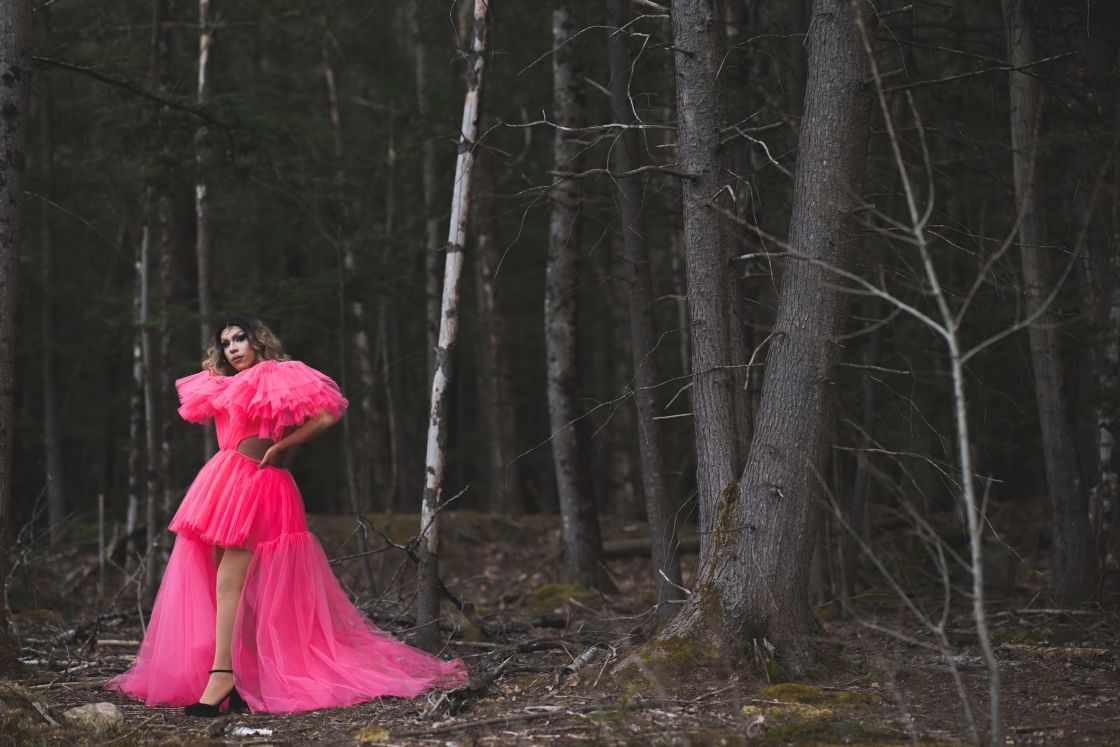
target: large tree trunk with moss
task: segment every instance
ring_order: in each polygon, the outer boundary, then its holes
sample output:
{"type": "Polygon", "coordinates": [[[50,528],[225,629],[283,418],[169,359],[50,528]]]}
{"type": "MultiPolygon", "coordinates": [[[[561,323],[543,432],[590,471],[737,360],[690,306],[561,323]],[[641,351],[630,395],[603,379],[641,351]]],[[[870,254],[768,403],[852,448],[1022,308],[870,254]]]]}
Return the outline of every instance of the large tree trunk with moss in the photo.
{"type": "MultiPolygon", "coordinates": [[[[849,299],[835,273],[819,265],[791,258],[786,262],[753,443],[741,479],[724,482],[714,506],[713,532],[703,550],[695,591],[664,637],[680,637],[721,656],[740,657],[755,642],[761,647],[765,638],[774,646],[777,660],[793,672],[802,673],[821,660],[823,631],[807,604],[809,568],[823,498],[821,481],[828,464],[841,336],[848,318],[849,299]]],[[[851,211],[860,204],[870,133],[872,94],[860,84],[872,74],[858,23],[858,9],[848,0],[815,0],[809,43],[809,70],[791,219],[790,250],[850,272],[854,266],[858,224],[851,211]]],[[[707,57],[721,58],[679,31],[696,29],[698,18],[686,16],[673,5],[677,47],[695,53],[690,62],[707,57]]],[[[703,425],[697,400],[697,431],[710,430],[703,425]]],[[[701,365],[695,362],[698,396],[701,365]]],[[[678,72],[686,55],[678,51],[678,72]]],[[[690,307],[695,295],[690,274],[690,307]]]]}
{"type": "Polygon", "coordinates": [[[681,170],[695,176],[682,183],[687,298],[691,337],[691,365],[697,463],[697,488],[702,535],[701,550],[702,562],[710,562],[717,547],[712,541],[721,492],[738,481],[749,446],[750,430],[746,369],[737,367],[747,363],[742,336],[740,298],[737,276],[728,263],[738,249],[734,230],[725,224],[716,208],[735,209],[730,195],[731,149],[720,143],[728,123],[728,99],[724,79],[717,74],[725,54],[724,7],[718,0],[680,0],[673,4],[671,13],[676,53],[678,134],[681,170]]]}
{"type": "MultiPolygon", "coordinates": [[[[579,206],[580,192],[578,180],[562,179],[553,187],[544,308],[548,402],[552,435],[551,444],[561,511],[565,566],[572,582],[600,588],[607,582],[601,565],[602,551],[597,507],[592,485],[583,414],[579,406],[579,372],[577,336],[577,304],[581,242],[579,206]]],[[[572,68],[579,46],[565,43],[578,32],[579,9],[564,1],[553,12],[553,96],[553,119],[561,127],[571,128],[584,126],[583,83],[572,68]]],[[[556,130],[554,137],[553,163],[557,172],[570,172],[582,149],[578,134],[556,130]]]]}
{"type": "MultiPolygon", "coordinates": [[[[670,602],[683,598],[680,589],[681,575],[676,550],[676,518],[669,501],[664,444],[661,422],[655,419],[662,413],[658,389],[661,379],[656,352],[657,337],[653,322],[654,299],[643,217],[643,184],[637,177],[616,179],[619,220],[624,249],[624,278],[629,294],[631,343],[634,368],[633,388],[639,417],[638,440],[647,518],[650,530],[651,570],[661,619],[670,619],[678,611],[670,602]]],[[[613,33],[609,39],[610,86],[612,106],[616,122],[626,125],[637,123],[637,116],[628,93],[631,70],[631,58],[628,33],[613,33]]],[[[638,130],[629,129],[622,132],[615,146],[616,164],[619,172],[627,172],[639,167],[638,130]]],[[[608,24],[616,28],[624,28],[629,20],[629,0],[607,0],[608,24]]]]}
{"type": "MultiPolygon", "coordinates": [[[[1075,446],[1066,400],[1066,382],[1062,364],[1059,319],[1052,309],[1045,310],[1029,328],[1032,368],[1039,413],[1052,527],[1054,573],[1051,593],[1058,602],[1077,605],[1095,594],[1098,580],[1095,566],[1086,495],[1082,489],[1075,446]]],[[[1053,288],[1053,250],[1048,249],[1038,161],[1033,152],[1033,142],[1038,138],[1042,104],[1037,79],[1032,73],[1010,72],[1010,117],[1016,204],[1020,218],[1019,235],[1027,313],[1036,313],[1053,288]]],[[[1002,0],[1011,66],[1023,66],[1035,61],[1035,32],[1022,0],[1002,0]]]]}
{"type": "Polygon", "coordinates": [[[24,189],[25,155],[32,62],[32,0],[7,0],[0,4],[0,108],[3,112],[5,124],[0,131],[0,678],[26,676],[29,670],[19,660],[9,633],[9,615],[5,601],[12,480],[14,427],[15,338],[19,272],[25,201],[24,189]]]}

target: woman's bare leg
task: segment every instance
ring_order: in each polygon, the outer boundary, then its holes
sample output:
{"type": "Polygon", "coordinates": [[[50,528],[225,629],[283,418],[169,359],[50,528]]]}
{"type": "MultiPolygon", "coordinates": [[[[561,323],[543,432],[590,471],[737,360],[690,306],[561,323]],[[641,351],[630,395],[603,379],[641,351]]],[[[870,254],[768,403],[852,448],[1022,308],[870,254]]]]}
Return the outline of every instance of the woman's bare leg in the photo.
{"type": "MultiPolygon", "coordinates": [[[[216,643],[213,669],[232,669],[231,646],[233,626],[252,551],[238,548],[216,548],[217,576],[216,590],[217,594],[216,643]]],[[[216,705],[234,686],[234,675],[229,673],[213,673],[199,702],[216,705]]]]}

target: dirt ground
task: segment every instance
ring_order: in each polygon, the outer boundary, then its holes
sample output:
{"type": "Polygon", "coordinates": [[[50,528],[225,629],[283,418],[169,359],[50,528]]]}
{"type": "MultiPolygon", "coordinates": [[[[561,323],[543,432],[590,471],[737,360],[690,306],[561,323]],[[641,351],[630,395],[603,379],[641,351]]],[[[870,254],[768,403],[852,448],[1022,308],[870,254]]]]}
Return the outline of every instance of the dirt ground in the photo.
{"type": "MultiPolygon", "coordinates": [[[[973,742],[960,691],[964,689],[980,738],[987,740],[989,685],[963,588],[953,595],[947,623],[953,658],[949,661],[895,590],[870,584],[862,590],[853,614],[835,616],[830,605],[818,610],[829,636],[842,646],[841,661],[830,675],[787,684],[780,669],[767,664],[765,643],[760,641],[758,666],[695,666],[682,659],[634,656],[656,631],[646,559],[620,557],[606,561],[619,592],[606,595],[564,583],[556,516],[532,516],[513,519],[462,512],[447,515],[442,578],[465,609],[446,604],[444,657],[461,657],[473,676],[502,671],[488,686],[468,696],[435,692],[410,700],[388,698],[351,707],[289,715],[237,714],[212,720],[184,718],[180,709],[149,708],[101,688],[107,678],[125,669],[135,654],[148,609],[126,588],[113,609],[97,605],[96,557],[86,544],[39,557],[35,572],[20,577],[19,598],[37,600],[39,606],[16,611],[24,659],[35,663],[38,675],[15,683],[0,683],[0,745],[439,745],[445,747],[500,745],[611,745],[948,744],[973,742]],[[68,708],[98,702],[111,702],[124,714],[124,726],[97,735],[69,725],[62,715],[68,708]],[[959,689],[949,664],[959,671],[959,689]]],[[[989,596],[990,621],[1000,660],[1002,715],[1007,744],[1120,744],[1120,618],[1113,603],[1070,612],[1050,609],[1044,598],[1046,555],[1018,536],[1019,570],[989,596]]],[[[410,637],[411,566],[403,552],[394,549],[373,557],[373,569],[387,593],[365,610],[377,623],[407,641],[410,637]]],[[[882,545],[914,603],[925,612],[939,615],[943,602],[928,572],[901,541],[882,545]]],[[[354,552],[353,522],[342,517],[310,517],[329,556],[341,558],[354,552]]],[[[606,522],[604,539],[617,551],[647,534],[645,525],[606,522]]],[[[400,544],[417,532],[416,516],[394,519],[390,536],[400,544]]],[[[346,588],[356,589],[356,561],[348,560],[337,568],[346,588]]],[[[106,598],[116,594],[125,577],[115,569],[106,578],[106,598]]],[[[685,555],[686,581],[695,555],[685,555]]],[[[384,527],[384,516],[369,516],[375,526],[384,527]]],[[[35,564],[35,553],[26,554],[27,569],[35,564]]]]}

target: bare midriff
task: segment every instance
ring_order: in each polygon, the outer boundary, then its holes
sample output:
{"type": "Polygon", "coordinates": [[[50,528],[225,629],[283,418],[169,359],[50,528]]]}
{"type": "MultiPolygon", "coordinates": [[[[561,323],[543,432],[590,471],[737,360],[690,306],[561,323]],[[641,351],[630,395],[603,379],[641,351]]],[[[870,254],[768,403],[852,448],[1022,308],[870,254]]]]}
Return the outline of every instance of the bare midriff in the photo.
{"type": "Polygon", "coordinates": [[[270,439],[266,439],[255,436],[250,436],[239,442],[236,450],[241,454],[256,461],[260,461],[264,456],[270,447],[274,445],[274,441],[270,439]]]}

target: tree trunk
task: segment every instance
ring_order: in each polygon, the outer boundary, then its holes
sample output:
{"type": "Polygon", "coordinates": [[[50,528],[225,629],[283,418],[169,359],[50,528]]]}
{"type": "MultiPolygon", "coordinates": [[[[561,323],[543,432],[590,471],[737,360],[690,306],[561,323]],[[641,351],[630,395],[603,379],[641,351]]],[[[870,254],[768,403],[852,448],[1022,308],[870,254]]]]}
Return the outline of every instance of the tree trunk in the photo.
{"type": "Polygon", "coordinates": [[[24,181],[26,140],[30,103],[29,98],[32,69],[32,10],[30,0],[12,0],[0,4],[0,82],[0,108],[4,113],[5,125],[0,132],[0,273],[0,678],[27,676],[28,668],[20,662],[9,632],[9,616],[6,604],[6,588],[13,462],[15,349],[18,278],[24,222],[24,181]]]}
{"type": "MultiPolygon", "coordinates": [[[[653,291],[643,216],[643,185],[637,177],[616,179],[620,229],[623,239],[625,263],[625,280],[629,290],[631,339],[634,368],[634,390],[638,413],[638,440],[647,518],[650,529],[651,569],[658,603],[682,599],[680,566],[676,551],[676,518],[670,501],[665,471],[665,453],[661,422],[655,419],[662,414],[658,387],[661,383],[656,347],[657,338],[653,317],[653,291]]],[[[636,112],[628,94],[631,64],[628,33],[612,33],[609,38],[610,87],[612,106],[616,122],[626,125],[637,122],[636,112]]],[[[640,160],[637,130],[623,130],[615,146],[617,170],[624,173],[638,168],[640,160]]],[[[629,22],[629,0],[607,0],[608,25],[619,29],[629,22]]],[[[659,616],[663,621],[675,615],[676,609],[672,604],[660,604],[659,616]]]]}
{"type": "MultiPolygon", "coordinates": [[[[664,635],[685,637],[729,656],[744,655],[743,647],[766,639],[776,647],[777,658],[794,673],[802,673],[819,661],[823,632],[808,606],[808,575],[822,502],[821,479],[827,469],[835,408],[835,389],[840,350],[838,339],[847,322],[849,301],[834,273],[818,265],[791,259],[786,263],[757,421],[756,436],[740,481],[725,483],[714,509],[719,513],[700,563],[701,570],[694,594],[664,635]]],[[[851,272],[854,266],[859,224],[850,210],[861,203],[861,189],[866,167],[873,97],[861,84],[871,73],[857,21],[859,10],[847,0],[815,0],[810,38],[806,109],[801,128],[801,147],[795,180],[790,239],[791,250],[851,272]]],[[[673,7],[677,46],[695,53],[695,59],[722,59],[694,37],[679,33],[696,28],[700,17],[687,15],[673,7]]],[[[700,378],[697,385],[697,431],[712,430],[701,417],[700,378]]],[[[690,307],[698,289],[690,273],[690,307]]],[[[678,71],[683,59],[699,64],[678,51],[678,71]]],[[[700,348],[700,325],[693,343],[700,348]]]]}
{"type": "MultiPolygon", "coordinates": [[[[684,244],[682,232],[674,227],[670,235],[670,264],[672,279],[673,292],[677,299],[678,348],[680,360],[680,373],[682,380],[691,378],[691,333],[688,310],[684,244]]],[[[691,413],[693,405],[691,386],[684,395],[691,413]]]]}
{"type": "MultiPolygon", "coordinates": [[[[54,256],[55,246],[50,204],[53,200],[54,164],[53,98],[49,88],[40,105],[42,180],[40,189],[44,201],[41,214],[42,337],[43,355],[42,381],[43,385],[44,436],[50,541],[52,547],[62,541],[66,507],[62,476],[62,463],[55,370],[55,343],[54,256]]],[[[43,33],[49,33],[49,7],[41,11],[43,33]]]]}
{"type": "MultiPolygon", "coordinates": [[[[1074,441],[1066,401],[1066,382],[1062,364],[1060,333],[1057,314],[1047,308],[1029,328],[1032,367],[1040,421],[1052,527],[1053,565],[1052,595],[1057,603],[1078,605],[1095,594],[1098,579],[1093,557],[1087,497],[1082,490],[1074,441]]],[[[1010,72],[1010,113],[1016,205],[1020,218],[1019,230],[1026,313],[1035,313],[1053,289],[1052,250],[1046,248],[1047,234],[1038,167],[1032,144],[1038,138],[1042,104],[1036,77],[1028,73],[1010,72]]],[[[1036,60],[1034,28],[1021,0],[1003,0],[1004,19],[1007,29],[1010,65],[1021,66],[1036,60]]]]}
{"type": "MultiPolygon", "coordinates": [[[[842,596],[848,606],[855,596],[860,544],[864,530],[863,521],[870,484],[870,464],[878,390],[878,383],[869,370],[863,377],[863,408],[859,438],[859,449],[856,453],[856,472],[851,493],[846,527],[840,527],[840,569],[842,596]]],[[[862,362],[868,366],[878,366],[884,326],[879,326],[869,333],[862,362]]],[[[871,320],[884,317],[883,304],[876,298],[864,304],[865,316],[871,320]]],[[[839,455],[834,453],[833,458],[838,459],[839,455]]]]}
{"type": "Polygon", "coordinates": [[[640,520],[642,516],[642,497],[638,495],[637,469],[634,447],[638,439],[635,422],[636,408],[630,400],[617,401],[631,388],[633,361],[628,293],[624,283],[622,236],[612,236],[609,251],[603,252],[606,282],[604,289],[606,308],[602,333],[609,346],[606,357],[608,390],[603,399],[614,402],[607,412],[608,421],[602,429],[609,447],[606,451],[608,460],[606,506],[614,518],[625,520],[640,520]]]}
{"type": "Polygon", "coordinates": [[[725,54],[724,12],[720,0],[678,0],[671,10],[675,46],[685,52],[675,52],[677,89],[679,150],[682,170],[695,176],[682,184],[688,310],[690,316],[692,389],[697,459],[697,483],[703,565],[719,550],[713,534],[722,493],[736,487],[751,440],[746,368],[734,368],[747,363],[741,332],[741,305],[737,275],[727,264],[738,248],[734,233],[707,204],[716,199],[722,207],[734,209],[730,197],[731,149],[719,144],[728,122],[728,100],[724,80],[716,74],[725,54]]]}
{"type": "Polygon", "coordinates": [[[418,0],[413,0],[411,7],[411,17],[416,74],[417,105],[424,140],[422,173],[425,216],[425,274],[427,325],[427,348],[428,376],[430,384],[437,363],[436,353],[441,323],[440,313],[441,303],[442,280],[440,269],[439,216],[437,204],[436,159],[435,141],[433,137],[428,89],[427,52],[420,21],[421,8],[418,0]]]}
{"type": "MultiPolygon", "coordinates": [[[[145,430],[145,491],[147,546],[144,554],[147,561],[144,586],[147,594],[155,594],[157,573],[154,550],[158,542],[159,532],[158,509],[158,457],[157,432],[158,416],[156,397],[158,387],[151,327],[152,322],[150,297],[152,228],[147,217],[142,229],[140,272],[140,329],[143,372],[143,390],[145,430]]],[[[149,188],[146,202],[150,204],[152,192],[149,188]]]]}
{"type": "Polygon", "coordinates": [[[159,281],[161,305],[159,326],[160,344],[159,360],[160,366],[160,442],[159,481],[162,488],[162,562],[166,565],[172,548],[173,536],[167,526],[173,514],[172,459],[171,437],[177,409],[178,399],[174,384],[174,368],[171,351],[171,331],[170,318],[173,306],[174,280],[174,254],[172,217],[169,201],[166,197],[161,199],[159,216],[160,230],[159,281]]]}
{"type": "MultiPolygon", "coordinates": [[[[195,193],[196,228],[196,249],[198,284],[198,298],[201,350],[204,356],[210,344],[212,307],[210,279],[214,239],[213,209],[208,185],[204,180],[196,184],[195,193]]],[[[216,30],[215,26],[213,0],[199,0],[199,47],[197,103],[204,108],[213,96],[212,67],[212,50],[216,30]]],[[[204,459],[209,460],[217,451],[216,431],[212,422],[204,427],[204,459]]],[[[195,155],[200,165],[205,165],[209,159],[209,150],[200,144],[195,155]]],[[[202,127],[198,133],[198,139],[203,139],[208,131],[202,127]]]]}
{"type": "Polygon", "coordinates": [[[479,383],[483,420],[489,444],[489,482],[488,510],[493,513],[522,513],[524,509],[521,493],[520,464],[516,461],[516,413],[508,350],[505,312],[500,284],[495,275],[501,256],[492,154],[481,148],[476,157],[476,215],[477,249],[475,261],[481,356],[479,383]]]}
{"type": "MultiPolygon", "coordinates": [[[[592,486],[582,413],[578,404],[579,365],[578,360],[577,319],[578,264],[580,253],[579,181],[563,180],[554,186],[548,250],[544,310],[549,414],[552,434],[551,445],[557,481],[563,533],[565,566],[572,582],[602,589],[607,580],[601,566],[602,548],[597,508],[592,486]]],[[[553,115],[554,122],[563,127],[581,127],[584,123],[583,83],[571,68],[579,47],[564,44],[577,33],[578,10],[565,0],[553,11],[553,115]]],[[[570,171],[582,148],[578,136],[557,129],[554,136],[554,168],[559,171],[570,171]]]]}
{"type": "Polygon", "coordinates": [[[140,507],[142,495],[143,444],[141,432],[144,424],[143,401],[144,376],[141,331],[141,244],[136,244],[134,261],[135,273],[133,303],[133,343],[132,388],[130,401],[128,468],[128,499],[126,519],[126,549],[125,570],[131,573],[136,564],[137,552],[135,533],[138,527],[140,507]]]}
{"type": "Polygon", "coordinates": [[[418,645],[434,653],[440,648],[439,615],[439,549],[440,527],[438,516],[442,496],[448,428],[449,402],[456,361],[460,314],[459,306],[462,269],[469,215],[474,150],[477,140],[488,37],[488,0],[475,0],[473,36],[467,61],[467,91],[463,108],[460,143],[456,167],[440,314],[440,322],[435,371],[433,377],[426,454],[425,483],[421,516],[421,530],[425,535],[420,545],[419,587],[417,625],[419,629],[418,645]]]}

